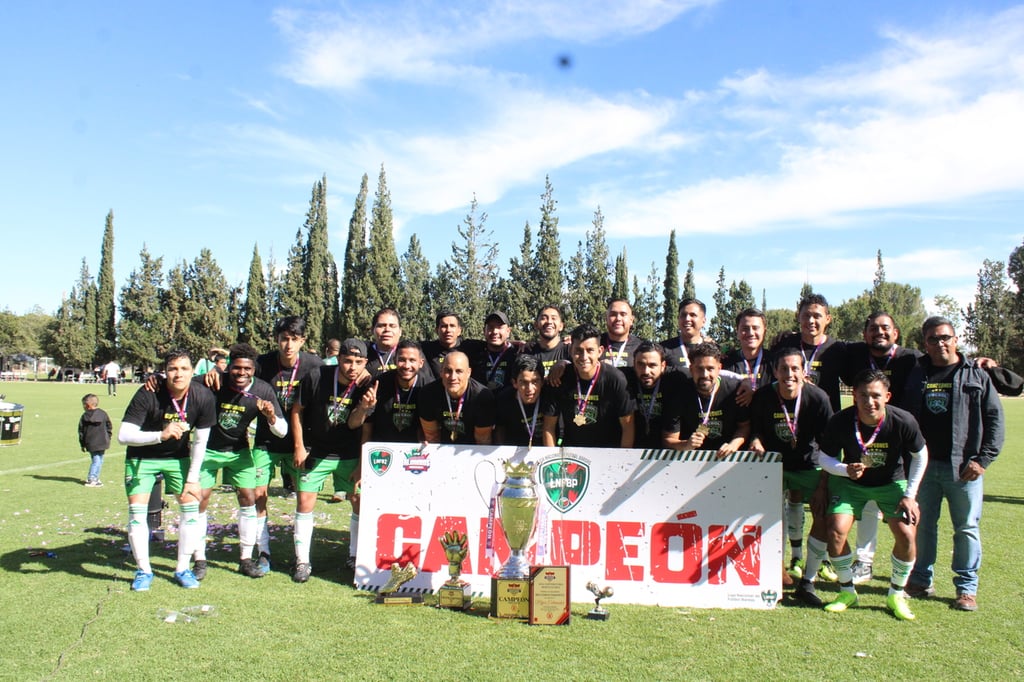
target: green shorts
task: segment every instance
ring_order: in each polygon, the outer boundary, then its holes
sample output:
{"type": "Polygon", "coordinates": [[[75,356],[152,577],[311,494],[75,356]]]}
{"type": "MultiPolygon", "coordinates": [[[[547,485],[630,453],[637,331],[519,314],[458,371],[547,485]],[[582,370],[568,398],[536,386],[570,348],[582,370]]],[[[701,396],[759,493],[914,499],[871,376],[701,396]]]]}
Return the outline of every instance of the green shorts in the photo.
{"type": "Polygon", "coordinates": [[[792,492],[797,492],[801,494],[804,501],[809,503],[820,482],[820,469],[814,469],[791,471],[783,471],[783,488],[792,492]]]}
{"type": "Polygon", "coordinates": [[[158,474],[163,474],[166,492],[176,495],[181,495],[188,471],[190,462],[189,458],[154,458],[150,459],[138,458],[125,458],[125,488],[128,496],[151,492],[158,474]]]}
{"type": "Polygon", "coordinates": [[[355,492],[355,482],[350,479],[351,475],[357,468],[359,464],[359,459],[344,460],[330,459],[306,460],[312,468],[300,472],[297,479],[297,491],[302,492],[319,492],[322,488],[325,480],[336,473],[335,484],[341,486],[335,490],[343,490],[350,494],[355,492]]]}
{"type": "Polygon", "coordinates": [[[256,486],[255,468],[250,450],[247,448],[239,451],[222,451],[207,449],[200,471],[200,481],[203,489],[210,489],[216,484],[217,472],[223,468],[223,484],[250,489],[256,486]]]}
{"type": "Polygon", "coordinates": [[[907,483],[905,480],[897,481],[880,486],[861,486],[845,477],[831,476],[829,480],[829,497],[828,513],[833,514],[840,514],[851,515],[859,520],[866,502],[874,500],[883,514],[885,520],[899,517],[898,504],[905,495],[907,483]]]}
{"type": "Polygon", "coordinates": [[[252,448],[251,455],[254,467],[255,487],[266,487],[274,477],[277,469],[281,470],[282,474],[287,473],[294,476],[293,457],[293,453],[275,452],[270,452],[266,448],[257,446],[252,448]]]}

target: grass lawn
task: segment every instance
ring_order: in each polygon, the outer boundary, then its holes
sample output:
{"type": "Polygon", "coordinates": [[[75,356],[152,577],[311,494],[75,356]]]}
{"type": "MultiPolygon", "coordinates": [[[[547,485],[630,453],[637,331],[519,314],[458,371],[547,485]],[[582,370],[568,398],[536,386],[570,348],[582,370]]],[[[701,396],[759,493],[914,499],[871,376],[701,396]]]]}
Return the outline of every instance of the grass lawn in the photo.
{"type": "MultiPolygon", "coordinates": [[[[0,678],[17,680],[106,678],[161,681],[174,678],[255,679],[588,679],[919,679],[996,680],[1024,677],[1024,585],[1021,580],[1024,552],[1018,534],[1024,502],[1023,400],[1006,400],[1008,445],[987,477],[983,528],[985,555],[977,613],[955,612],[948,560],[951,545],[948,521],[941,533],[936,599],[912,602],[918,620],[900,623],[884,610],[891,542],[883,525],[874,581],[859,588],[860,606],[844,614],[829,614],[785,601],[774,611],[705,610],[628,606],[607,601],[613,617],[605,623],[582,619],[591,604],[575,604],[570,627],[535,627],[486,619],[487,602],[477,602],[469,614],[420,607],[383,607],[351,586],[351,574],[338,569],[348,541],[348,504],[318,503],[312,578],[306,585],[293,584],[287,571],[291,555],[290,516],[294,503],[277,496],[270,499],[275,571],[258,581],[238,574],[234,494],[217,492],[211,504],[210,571],[200,590],[185,591],[173,584],[174,544],[153,546],[156,579],[150,593],[131,593],[128,586],[135,567],[125,549],[127,506],[122,484],[124,448],[115,444],[105,459],[102,489],[83,487],[89,457],[78,449],[76,434],[81,395],[93,389],[117,426],[135,387],[123,384],[118,397],[107,397],[103,386],[23,382],[0,384],[0,393],[27,407],[22,443],[0,449],[0,634],[4,652],[0,678]],[[211,604],[216,612],[190,623],[164,623],[157,610],[211,604]]],[[[170,542],[177,514],[173,507],[163,515],[170,542]]],[[[823,584],[819,590],[827,600],[837,588],[823,584]]]]}

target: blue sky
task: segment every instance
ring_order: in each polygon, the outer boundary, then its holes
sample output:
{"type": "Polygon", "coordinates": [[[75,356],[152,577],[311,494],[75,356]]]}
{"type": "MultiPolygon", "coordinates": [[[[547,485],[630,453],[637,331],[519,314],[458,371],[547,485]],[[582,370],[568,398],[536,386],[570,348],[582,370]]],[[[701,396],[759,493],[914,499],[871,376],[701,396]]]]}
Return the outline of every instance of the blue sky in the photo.
{"type": "Polygon", "coordinates": [[[762,2],[731,0],[322,2],[278,3],[255,0],[229,3],[5,3],[0,10],[0,48],[7,94],[0,118],[5,162],[0,165],[4,257],[0,272],[0,306],[21,314],[36,304],[51,312],[74,283],[84,255],[95,275],[105,214],[115,210],[115,275],[120,288],[144,245],[168,265],[210,247],[230,282],[244,282],[254,244],[282,263],[305,214],[314,181],[328,175],[331,250],[341,263],[353,201],[363,172],[370,175],[372,192],[383,163],[391,192],[399,253],[416,232],[433,266],[446,258],[474,192],[501,249],[501,266],[516,254],[526,220],[536,229],[545,175],[550,175],[558,205],[563,258],[569,259],[599,206],[613,254],[627,247],[631,271],[644,281],[653,261],[663,274],[667,236],[675,228],[682,261],[695,260],[699,296],[710,301],[720,265],[729,280],[745,278],[770,307],[791,306],[805,279],[836,304],[871,286],[877,249],[882,249],[889,279],[921,286],[927,301],[940,292],[970,301],[983,258],[1004,260],[1024,235],[1024,7],[1002,2],[762,2]]]}

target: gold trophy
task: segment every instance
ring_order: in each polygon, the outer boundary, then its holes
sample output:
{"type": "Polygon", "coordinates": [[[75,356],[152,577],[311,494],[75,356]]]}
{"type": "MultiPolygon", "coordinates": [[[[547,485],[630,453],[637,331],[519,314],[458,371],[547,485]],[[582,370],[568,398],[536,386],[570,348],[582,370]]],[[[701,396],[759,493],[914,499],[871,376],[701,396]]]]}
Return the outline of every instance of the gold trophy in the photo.
{"type": "Polygon", "coordinates": [[[410,562],[403,567],[396,562],[391,566],[391,576],[388,581],[380,590],[375,602],[379,604],[392,605],[404,605],[419,604],[423,602],[423,597],[419,595],[396,596],[400,586],[414,578],[417,574],[417,570],[414,564],[410,562]]]}
{"type": "Polygon", "coordinates": [[[510,549],[510,556],[492,580],[492,599],[491,616],[498,618],[512,618],[525,620],[529,618],[529,590],[530,564],[526,554],[534,528],[539,501],[535,488],[534,474],[537,466],[524,462],[514,464],[505,461],[504,466],[506,477],[498,497],[498,509],[504,534],[510,549]]]}
{"type": "Polygon", "coordinates": [[[462,564],[468,553],[468,535],[456,531],[449,531],[438,539],[444,549],[448,564],[449,578],[439,589],[437,607],[461,610],[467,610],[471,603],[471,585],[460,578],[462,564]]]}

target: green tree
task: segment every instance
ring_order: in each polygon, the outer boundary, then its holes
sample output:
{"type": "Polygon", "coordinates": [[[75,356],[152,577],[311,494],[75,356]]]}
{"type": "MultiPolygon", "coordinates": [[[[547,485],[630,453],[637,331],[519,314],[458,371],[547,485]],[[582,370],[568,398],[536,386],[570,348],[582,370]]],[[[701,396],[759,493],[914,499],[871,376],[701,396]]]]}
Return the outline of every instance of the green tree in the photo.
{"type": "MultiPolygon", "coordinates": [[[[614,270],[615,274],[610,298],[628,300],[630,299],[629,292],[629,278],[628,271],[627,252],[624,246],[621,254],[616,257],[614,270]]],[[[603,313],[607,304],[607,300],[602,307],[602,315],[595,320],[602,320],[604,316],[603,313]]]]}
{"type": "Polygon", "coordinates": [[[470,210],[457,230],[463,245],[452,242],[452,257],[440,264],[435,279],[435,304],[442,308],[454,309],[463,319],[464,335],[469,338],[480,338],[485,317],[489,311],[492,288],[497,279],[497,246],[493,241],[493,235],[486,226],[487,214],[483,212],[478,213],[478,203],[474,194],[470,210]]]}
{"type": "Polygon", "coordinates": [[[280,282],[279,293],[279,303],[281,315],[298,315],[305,316],[307,307],[306,290],[304,279],[305,259],[305,248],[301,226],[296,233],[295,241],[289,251],[286,263],[286,269],[280,282]]]}
{"type": "Polygon", "coordinates": [[[402,255],[401,268],[401,289],[398,309],[402,316],[403,337],[410,339],[428,339],[433,332],[433,322],[432,305],[430,297],[431,271],[430,264],[423,254],[417,235],[412,234],[406,252],[402,255]]]}
{"type": "Polygon", "coordinates": [[[538,230],[536,252],[530,279],[530,289],[534,295],[530,309],[535,310],[542,305],[555,301],[561,301],[562,297],[563,272],[558,231],[558,218],[555,214],[557,201],[553,197],[553,189],[549,177],[545,178],[545,190],[541,197],[541,217],[538,230]]]}
{"type": "MultiPolygon", "coordinates": [[[[156,347],[157,357],[162,358],[170,349],[185,348],[194,354],[196,350],[185,347],[183,339],[184,335],[183,331],[187,321],[186,300],[188,296],[185,273],[189,265],[185,260],[170,267],[166,275],[166,286],[161,292],[161,326],[160,335],[156,347]]],[[[202,356],[206,355],[206,349],[202,349],[202,356]]]]}
{"type": "Polygon", "coordinates": [[[96,329],[96,286],[90,274],[86,260],[83,257],[79,278],[70,295],[64,298],[56,316],[57,321],[50,351],[61,364],[86,369],[92,369],[96,359],[97,342],[96,329]]]}
{"type": "MultiPolygon", "coordinates": [[[[366,282],[363,305],[366,313],[371,317],[378,310],[385,307],[396,307],[400,299],[400,268],[393,235],[393,220],[390,195],[387,185],[383,164],[380,170],[377,188],[372,208],[369,238],[369,246],[366,257],[366,282]]],[[[365,332],[370,328],[368,324],[365,332]]]]}
{"type": "Polygon", "coordinates": [[[342,270],[343,274],[341,294],[341,310],[340,333],[342,337],[348,338],[363,334],[370,325],[371,321],[365,310],[360,304],[360,297],[365,289],[365,274],[367,214],[368,176],[364,173],[350,219],[348,235],[342,270]]]}
{"type": "Polygon", "coordinates": [[[305,317],[307,324],[307,342],[310,348],[320,349],[326,339],[324,335],[332,326],[329,312],[332,308],[330,297],[333,288],[330,281],[332,257],[329,251],[326,194],[326,174],[321,180],[314,184],[304,226],[307,238],[306,245],[303,251],[303,266],[302,271],[304,288],[303,295],[305,303],[305,317]]]}
{"type": "MultiPolygon", "coordinates": [[[[603,319],[608,302],[612,297],[612,282],[609,276],[611,266],[609,249],[607,245],[603,214],[599,206],[594,213],[591,225],[586,234],[585,241],[585,284],[582,301],[584,305],[578,314],[577,321],[599,325],[603,319]]],[[[623,282],[628,281],[628,273],[623,273],[623,282]]],[[[623,261],[623,268],[627,264],[623,261]]]]}
{"type": "Polygon", "coordinates": [[[968,305],[966,313],[966,339],[977,355],[998,359],[1008,359],[1012,330],[1006,323],[1012,314],[1013,296],[1007,285],[1004,262],[985,259],[978,275],[978,281],[974,302],[968,305]]]}
{"type": "Polygon", "coordinates": [[[950,320],[953,324],[955,330],[959,333],[964,333],[963,320],[963,311],[958,301],[951,296],[943,294],[935,296],[933,300],[934,306],[937,314],[950,320]]]}
{"type": "Polygon", "coordinates": [[[117,342],[115,312],[115,285],[113,267],[114,240],[113,213],[111,209],[107,214],[101,249],[101,258],[98,276],[98,284],[96,308],[97,312],[97,328],[98,358],[102,363],[117,357],[117,342]]]}
{"type": "Polygon", "coordinates": [[[162,310],[163,258],[153,259],[144,245],[140,253],[140,265],[129,274],[126,286],[121,288],[119,329],[120,349],[123,358],[134,367],[140,367],[144,370],[157,364],[159,357],[157,348],[162,336],[162,310]]]}
{"type": "Polygon", "coordinates": [[[254,245],[246,287],[246,294],[241,310],[238,341],[249,343],[259,349],[266,348],[272,333],[272,323],[269,311],[267,282],[264,277],[263,265],[259,253],[258,245],[254,245]]]}
{"type": "MultiPolygon", "coordinates": [[[[686,273],[685,273],[683,289],[680,300],[685,299],[697,299],[697,295],[695,283],[694,266],[694,262],[691,258],[688,262],[686,273]]],[[[678,308],[678,302],[675,310],[672,315],[676,315],[678,308]]]]}
{"type": "Polygon", "coordinates": [[[730,333],[732,326],[728,317],[729,293],[726,283],[725,266],[721,266],[716,283],[716,289],[713,299],[715,313],[708,325],[708,334],[717,344],[725,344],[730,342],[732,337],[730,333]]]}
{"type": "Polygon", "coordinates": [[[767,345],[770,345],[772,340],[777,334],[790,331],[798,331],[798,326],[796,320],[796,311],[793,309],[786,309],[777,308],[765,310],[767,332],[765,337],[767,345]]]}
{"type": "Polygon", "coordinates": [[[670,233],[668,249],[666,257],[666,268],[663,291],[663,301],[661,323],[657,330],[662,338],[673,335],[676,331],[676,325],[679,300],[679,279],[678,275],[679,259],[674,228],[670,233]]]}
{"type": "Polygon", "coordinates": [[[204,357],[211,345],[227,345],[232,337],[228,322],[229,300],[229,288],[225,277],[209,249],[203,248],[193,263],[184,269],[183,278],[185,295],[181,309],[181,324],[177,338],[180,346],[190,351],[194,358],[204,357]]]}
{"type": "Polygon", "coordinates": [[[494,289],[494,307],[505,312],[509,317],[513,338],[528,339],[533,335],[532,323],[537,310],[531,309],[531,305],[537,306],[529,286],[530,267],[532,260],[532,235],[528,220],[524,228],[524,237],[521,243],[518,257],[510,259],[509,264],[508,276],[500,278],[498,284],[494,289]]]}
{"type": "Polygon", "coordinates": [[[583,241],[578,241],[576,251],[572,258],[566,263],[566,299],[564,308],[562,312],[566,328],[570,329],[588,319],[586,311],[588,307],[587,299],[589,294],[586,285],[587,272],[586,263],[586,258],[583,241]]]}
{"type": "Polygon", "coordinates": [[[653,339],[657,333],[657,322],[661,311],[660,294],[663,286],[663,282],[658,271],[656,264],[652,262],[650,271],[643,288],[639,287],[639,280],[634,276],[633,285],[633,297],[631,305],[633,309],[635,321],[633,333],[644,339],[653,339]]]}

